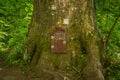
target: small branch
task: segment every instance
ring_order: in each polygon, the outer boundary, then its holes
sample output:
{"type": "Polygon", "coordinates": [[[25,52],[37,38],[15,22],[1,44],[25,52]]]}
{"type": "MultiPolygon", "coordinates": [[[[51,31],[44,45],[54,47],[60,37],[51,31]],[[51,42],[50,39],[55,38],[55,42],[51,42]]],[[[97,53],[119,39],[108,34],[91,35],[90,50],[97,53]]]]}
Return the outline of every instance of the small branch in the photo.
{"type": "Polygon", "coordinates": [[[107,45],[109,41],[111,33],[114,31],[115,26],[117,23],[120,17],[120,13],[117,18],[116,16],[116,18],[109,32],[108,31],[108,36],[107,36],[105,45],[107,45]]]}
{"type": "Polygon", "coordinates": [[[76,67],[72,67],[74,68],[72,69],[78,73],[80,73],[80,71],[75,68],[76,67]]]}

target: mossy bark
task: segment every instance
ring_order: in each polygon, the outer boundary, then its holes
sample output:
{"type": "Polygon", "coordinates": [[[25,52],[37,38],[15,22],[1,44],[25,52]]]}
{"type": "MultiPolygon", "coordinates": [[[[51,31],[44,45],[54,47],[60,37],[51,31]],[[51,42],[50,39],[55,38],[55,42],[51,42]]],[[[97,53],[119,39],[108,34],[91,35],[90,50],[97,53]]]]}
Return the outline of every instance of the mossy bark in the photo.
{"type": "Polygon", "coordinates": [[[62,80],[64,78],[68,77],[72,80],[98,80],[104,80],[103,74],[102,74],[99,54],[100,53],[99,49],[99,45],[100,41],[95,28],[94,7],[93,0],[52,0],[48,1],[44,0],[34,0],[34,8],[33,15],[31,23],[29,27],[28,37],[27,46],[27,53],[31,55],[32,56],[31,61],[31,65],[29,66],[32,66],[38,70],[45,73],[44,75],[51,74],[55,78],[50,78],[53,80],[57,80],[57,79],[57,77],[62,77],[58,79],[58,80],[62,80]],[[58,26],[62,26],[67,32],[67,52],[63,54],[55,54],[51,52],[51,33],[53,29],[58,26]],[[77,73],[79,73],[80,78],[72,76],[77,73]],[[63,21],[67,20],[67,23],[63,21]]]}

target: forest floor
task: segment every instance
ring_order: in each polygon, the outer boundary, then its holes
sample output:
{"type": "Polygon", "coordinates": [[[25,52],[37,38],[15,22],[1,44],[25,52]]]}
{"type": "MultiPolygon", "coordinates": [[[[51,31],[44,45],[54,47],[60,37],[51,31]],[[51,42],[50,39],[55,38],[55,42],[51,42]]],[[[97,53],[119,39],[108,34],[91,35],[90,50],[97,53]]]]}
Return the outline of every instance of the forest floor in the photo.
{"type": "Polygon", "coordinates": [[[15,67],[8,67],[4,65],[4,62],[0,60],[0,80],[64,80],[58,77],[53,79],[52,76],[52,75],[45,73],[40,72],[42,73],[39,75],[35,72],[31,70],[27,73],[28,72],[24,71],[19,68],[14,66],[15,67]]]}
{"type": "Polygon", "coordinates": [[[0,59],[0,80],[71,80],[66,78],[68,77],[65,76],[62,76],[58,73],[54,71],[54,72],[50,71],[46,71],[39,69],[41,70],[36,69],[38,70],[30,69],[26,68],[25,70],[22,70],[18,67],[12,66],[14,67],[9,67],[5,66],[4,60],[0,59]]]}
{"type": "Polygon", "coordinates": [[[23,70],[22,72],[18,67],[7,67],[5,66],[3,61],[0,61],[0,80],[29,80],[27,79],[26,78],[26,77],[24,73],[23,74],[23,70]]]}

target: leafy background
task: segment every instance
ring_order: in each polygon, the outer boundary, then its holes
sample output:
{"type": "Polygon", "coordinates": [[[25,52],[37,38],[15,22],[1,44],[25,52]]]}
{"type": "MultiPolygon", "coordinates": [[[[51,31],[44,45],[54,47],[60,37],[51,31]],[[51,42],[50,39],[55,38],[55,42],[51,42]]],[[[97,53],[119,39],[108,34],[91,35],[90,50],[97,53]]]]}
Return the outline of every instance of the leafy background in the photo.
{"type": "MultiPolygon", "coordinates": [[[[116,24],[110,35],[109,40],[106,46],[106,54],[103,56],[105,56],[104,65],[103,64],[105,72],[106,80],[120,80],[120,19],[119,19],[116,24]]],[[[99,29],[99,33],[101,38],[105,38],[105,40],[110,32],[110,28],[111,29],[115,21],[115,19],[119,17],[120,15],[120,0],[96,0],[96,14],[97,24],[99,29]]]]}
{"type": "Polygon", "coordinates": [[[8,66],[13,65],[17,65],[21,67],[23,67],[25,63],[24,58],[23,47],[26,37],[28,25],[30,23],[33,7],[33,1],[29,0],[0,0],[0,56],[3,60],[4,57],[6,61],[6,63],[8,66]]]}
{"type": "MultiPolygon", "coordinates": [[[[25,39],[26,41],[26,36],[29,24],[31,19],[33,8],[33,0],[0,0],[0,60],[4,60],[5,61],[7,66],[10,66],[15,65],[21,67],[19,68],[23,68],[28,62],[28,60],[26,60],[26,55],[24,55],[24,50],[23,52],[24,45],[25,39]]],[[[103,65],[104,67],[106,80],[120,80],[120,19],[116,24],[114,29],[110,35],[109,41],[107,45],[106,46],[106,54],[104,54],[105,58],[103,65]]],[[[99,32],[99,36],[106,39],[115,20],[118,15],[120,15],[120,0],[95,0],[96,11],[96,15],[97,25],[99,32]]]]}

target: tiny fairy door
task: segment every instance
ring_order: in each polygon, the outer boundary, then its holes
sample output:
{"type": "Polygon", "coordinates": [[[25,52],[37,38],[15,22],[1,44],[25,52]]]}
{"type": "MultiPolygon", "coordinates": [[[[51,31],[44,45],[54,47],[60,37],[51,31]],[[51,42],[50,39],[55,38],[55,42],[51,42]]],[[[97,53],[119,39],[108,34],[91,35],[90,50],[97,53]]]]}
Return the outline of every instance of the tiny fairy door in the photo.
{"type": "Polygon", "coordinates": [[[55,28],[52,33],[51,38],[51,47],[52,53],[66,53],[67,47],[67,42],[66,38],[67,38],[66,34],[66,30],[60,27],[55,27],[55,28]]]}

